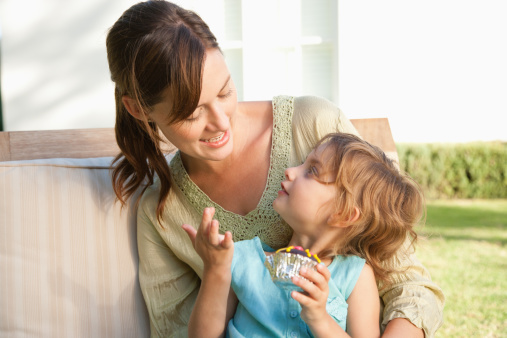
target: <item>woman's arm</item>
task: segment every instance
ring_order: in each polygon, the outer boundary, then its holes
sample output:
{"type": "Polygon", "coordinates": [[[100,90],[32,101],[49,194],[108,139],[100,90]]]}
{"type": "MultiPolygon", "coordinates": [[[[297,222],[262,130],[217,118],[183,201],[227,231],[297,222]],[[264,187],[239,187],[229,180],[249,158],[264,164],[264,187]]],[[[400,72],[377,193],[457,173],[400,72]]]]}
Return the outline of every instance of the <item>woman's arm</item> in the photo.
{"type": "Polygon", "coordinates": [[[231,282],[231,266],[234,249],[231,232],[226,232],[224,236],[218,233],[219,224],[217,220],[213,220],[214,208],[206,208],[203,213],[202,221],[197,232],[191,225],[183,225],[183,229],[187,232],[197,252],[202,259],[204,264],[203,278],[194,308],[190,317],[188,332],[189,337],[223,337],[228,322],[234,313],[237,303],[237,299],[230,286],[231,282]]]}
{"type": "Polygon", "coordinates": [[[380,331],[378,323],[380,312],[380,302],[374,274],[372,269],[369,265],[365,264],[362,270],[358,280],[352,292],[347,300],[349,306],[347,320],[347,332],[353,337],[380,337],[380,331]]]}
{"type": "Polygon", "coordinates": [[[445,299],[441,289],[432,281],[428,271],[416,257],[407,240],[403,248],[399,250],[392,263],[397,270],[401,271],[392,275],[394,282],[387,287],[379,289],[379,292],[384,304],[383,319],[381,325],[384,330],[385,337],[401,337],[406,336],[405,332],[411,331],[411,336],[416,337],[421,334],[423,329],[425,338],[434,337],[435,333],[442,323],[443,319],[443,308],[445,299]]]}
{"type": "Polygon", "coordinates": [[[335,104],[328,100],[320,97],[312,96],[303,96],[294,98],[294,109],[292,125],[292,138],[293,136],[291,159],[291,165],[302,164],[317,142],[327,134],[336,132],[349,133],[359,135],[357,131],[350,121],[340,109],[335,104]]]}
{"type": "Polygon", "coordinates": [[[397,318],[390,321],[387,326],[386,329],[382,335],[383,338],[398,338],[396,337],[402,338],[406,337],[417,338],[424,338],[424,332],[422,329],[418,328],[406,319],[402,318],[397,318]]]}
{"type": "MultiPolygon", "coordinates": [[[[153,198],[144,195],[137,213],[137,247],[139,255],[139,280],[144,300],[149,314],[151,337],[157,337],[186,336],[189,318],[199,290],[200,280],[199,276],[189,265],[182,261],[178,256],[168,245],[159,232],[160,228],[156,221],[155,211],[158,200],[158,195],[153,193],[153,198]]],[[[181,239],[187,240],[186,233],[182,229],[178,241],[183,242],[181,239]]],[[[194,252],[192,244],[188,241],[188,250],[194,252]]],[[[170,230],[169,224],[165,223],[165,229],[170,230]]],[[[179,229],[181,224],[177,224],[179,229]]]]}

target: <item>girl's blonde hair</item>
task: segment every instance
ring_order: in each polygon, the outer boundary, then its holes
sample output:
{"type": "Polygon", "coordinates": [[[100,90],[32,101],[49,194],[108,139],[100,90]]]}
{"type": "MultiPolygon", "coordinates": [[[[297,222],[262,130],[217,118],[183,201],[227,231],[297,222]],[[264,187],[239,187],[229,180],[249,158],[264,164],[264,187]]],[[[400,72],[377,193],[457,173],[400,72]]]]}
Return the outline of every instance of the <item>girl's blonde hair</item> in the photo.
{"type": "Polygon", "coordinates": [[[424,197],[417,183],[404,173],[400,172],[392,160],[379,148],[351,134],[336,133],[327,135],[316,146],[325,145],[326,150],[332,150],[333,154],[326,166],[336,174],[335,185],[338,191],[335,202],[336,209],[340,214],[340,219],[345,220],[351,219],[357,206],[360,212],[359,218],[348,227],[342,243],[347,243],[341,248],[336,247],[327,254],[338,255],[356,255],[364,258],[373,269],[378,280],[385,284],[389,283],[389,274],[394,271],[390,264],[386,264],[404,244],[408,237],[412,244],[418,239],[414,227],[422,218],[425,208],[424,197]]]}

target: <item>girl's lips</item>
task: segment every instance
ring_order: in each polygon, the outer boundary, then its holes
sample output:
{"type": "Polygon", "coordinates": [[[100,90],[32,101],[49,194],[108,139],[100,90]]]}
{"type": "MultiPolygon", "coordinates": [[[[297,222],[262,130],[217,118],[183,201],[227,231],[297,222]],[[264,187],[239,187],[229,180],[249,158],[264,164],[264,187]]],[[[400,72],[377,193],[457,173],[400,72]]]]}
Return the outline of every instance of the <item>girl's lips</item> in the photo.
{"type": "Polygon", "coordinates": [[[283,190],[279,190],[278,192],[278,196],[287,195],[288,197],[288,194],[283,190]]]}
{"type": "Polygon", "coordinates": [[[205,140],[201,139],[200,142],[205,145],[212,148],[219,148],[223,146],[228,142],[230,138],[230,133],[228,129],[227,131],[216,137],[205,140]]]}
{"type": "Polygon", "coordinates": [[[282,191],[281,189],[278,193],[278,195],[282,195],[283,194],[288,195],[288,194],[283,184],[283,181],[281,184],[282,191]]]}

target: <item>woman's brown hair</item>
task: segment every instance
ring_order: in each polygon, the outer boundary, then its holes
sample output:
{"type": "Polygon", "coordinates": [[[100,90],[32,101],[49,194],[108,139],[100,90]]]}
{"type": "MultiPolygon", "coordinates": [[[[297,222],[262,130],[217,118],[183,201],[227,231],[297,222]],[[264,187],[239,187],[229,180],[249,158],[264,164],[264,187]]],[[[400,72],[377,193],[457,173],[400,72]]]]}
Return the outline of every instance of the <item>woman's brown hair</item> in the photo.
{"type": "Polygon", "coordinates": [[[364,258],[374,271],[377,279],[385,285],[390,282],[389,274],[395,271],[388,262],[394,257],[396,252],[401,248],[408,237],[412,244],[418,239],[413,227],[421,220],[424,213],[424,197],[417,183],[407,175],[399,171],[394,162],[379,148],[353,135],[336,133],[328,135],[322,139],[316,147],[322,144],[334,155],[326,166],[336,175],[335,184],[338,193],[335,202],[336,210],[339,210],[341,219],[351,219],[357,206],[360,212],[359,218],[348,227],[343,241],[346,245],[340,248],[334,248],[332,255],[356,255],[364,258]]]}
{"type": "Polygon", "coordinates": [[[160,178],[160,192],[157,210],[157,219],[161,219],[165,201],[171,188],[171,178],[169,166],[161,149],[162,138],[155,123],[150,121],[147,116],[154,104],[161,102],[168,89],[173,107],[167,116],[167,124],[178,122],[190,116],[197,106],[201,92],[202,73],[206,50],[210,48],[219,48],[215,37],[206,24],[197,14],[166,1],[146,1],[134,5],[124,12],[110,29],[106,40],[107,56],[112,80],[115,84],[116,121],[115,126],[116,140],[121,152],[113,161],[112,181],[116,197],[124,204],[142,186],[142,192],[153,183],[155,174],[160,178]],[[137,119],[130,115],[122,101],[122,96],[127,96],[135,100],[141,119],[137,119]]]}

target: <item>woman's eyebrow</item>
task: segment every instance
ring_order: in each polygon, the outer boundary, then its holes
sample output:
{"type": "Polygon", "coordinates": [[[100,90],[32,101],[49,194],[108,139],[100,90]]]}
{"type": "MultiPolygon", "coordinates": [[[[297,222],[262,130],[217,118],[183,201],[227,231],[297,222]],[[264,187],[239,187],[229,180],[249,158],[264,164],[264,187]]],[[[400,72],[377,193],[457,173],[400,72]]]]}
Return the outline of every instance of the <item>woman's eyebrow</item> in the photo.
{"type": "Polygon", "coordinates": [[[228,84],[231,78],[231,77],[230,73],[226,80],[223,86],[220,91],[221,92],[228,84]]]}
{"type": "MultiPolygon", "coordinates": [[[[229,82],[231,78],[231,77],[230,73],[226,80],[223,86],[219,91],[219,93],[226,87],[229,82]]],[[[196,108],[196,109],[202,107],[203,105],[204,104],[199,104],[196,108]]]]}

